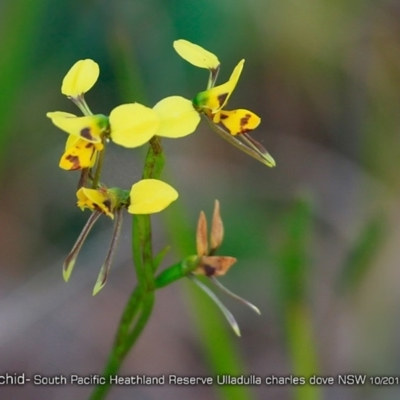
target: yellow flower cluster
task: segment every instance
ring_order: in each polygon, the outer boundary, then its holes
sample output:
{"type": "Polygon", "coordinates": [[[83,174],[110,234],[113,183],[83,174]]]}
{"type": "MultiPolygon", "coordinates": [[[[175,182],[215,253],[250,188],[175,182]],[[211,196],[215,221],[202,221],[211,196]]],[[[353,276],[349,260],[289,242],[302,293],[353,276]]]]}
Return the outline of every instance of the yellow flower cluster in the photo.
{"type": "Polygon", "coordinates": [[[95,295],[105,284],[120,227],[123,207],[131,214],[150,214],[162,211],[178,198],[178,193],[172,186],[158,179],[143,179],[132,185],[130,191],[114,188],[107,188],[99,182],[106,147],[109,142],[128,148],[135,148],[143,145],[152,140],[154,136],[169,138],[181,138],[194,132],[200,121],[200,114],[203,114],[216,132],[235,146],[268,166],[275,166],[274,160],[262,146],[247,134],[260,124],[260,118],[251,111],[244,109],[229,111],[224,109],[239,80],[245,60],[239,62],[226,83],[215,86],[220,64],[216,56],[199,46],[184,40],[176,40],[173,45],[178,54],[187,61],[197,67],[208,69],[210,73],[207,89],[197,94],[192,101],[179,96],[165,97],[151,108],[139,103],[130,103],[117,106],[108,115],[93,114],[84,97],[97,81],[100,73],[99,65],[91,59],[80,60],[74,64],[63,79],[61,93],[74,102],[82,112],[81,116],[61,111],[53,111],[46,114],[57,127],[68,134],[64,151],[59,162],[60,168],[70,171],[81,170],[81,176],[77,193],[77,206],[82,209],[88,208],[93,212],[67,259],[63,268],[64,279],[68,280],[83,242],[98,217],[103,214],[115,220],[111,246],[105,262],[101,270],[94,291],[95,295]]]}
{"type": "MultiPolygon", "coordinates": [[[[88,59],[76,62],[66,75],[62,83],[61,92],[73,101],[86,115],[80,116],[60,111],[50,112],[46,114],[57,127],[69,134],[66,143],[65,151],[61,158],[59,166],[66,170],[82,170],[92,168],[96,163],[108,139],[116,144],[129,148],[138,147],[146,143],[155,135],[163,137],[178,138],[188,135],[194,131],[200,118],[190,101],[178,96],[167,97],[159,102],[152,108],[136,103],[125,104],[118,106],[112,110],[109,116],[99,114],[93,115],[86,103],[83,95],[92,88],[99,76],[99,65],[92,60],[88,59]]],[[[132,186],[128,212],[139,214],[147,214],[157,212],[162,210],[178,197],[177,191],[169,185],[159,180],[153,179],[147,179],[139,182],[132,186]]],[[[103,204],[112,204],[113,193],[102,188],[80,188],[77,194],[79,207],[100,211],[113,219],[114,212],[103,204]]]]}

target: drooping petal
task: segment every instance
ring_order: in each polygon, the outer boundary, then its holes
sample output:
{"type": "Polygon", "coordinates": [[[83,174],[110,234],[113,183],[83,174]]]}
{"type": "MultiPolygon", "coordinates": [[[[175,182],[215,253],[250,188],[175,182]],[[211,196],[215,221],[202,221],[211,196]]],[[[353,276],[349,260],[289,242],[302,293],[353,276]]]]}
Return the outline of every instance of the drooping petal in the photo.
{"type": "Polygon", "coordinates": [[[112,110],[109,118],[111,127],[111,139],[117,144],[129,148],[139,147],[149,141],[153,137],[160,125],[160,119],[157,113],[152,109],[138,103],[131,103],[118,106],[112,110]]]}
{"type": "Polygon", "coordinates": [[[63,278],[67,283],[73,270],[78,256],[83,244],[87,237],[94,224],[100,216],[102,214],[99,212],[93,212],[89,218],[74,245],[71,251],[67,257],[63,265],[63,278]]]}
{"type": "Polygon", "coordinates": [[[172,138],[180,138],[193,133],[200,121],[200,115],[194,108],[192,102],[180,96],[172,96],[164,99],[157,103],[153,108],[160,118],[161,123],[156,133],[157,136],[172,138]]]}
{"type": "Polygon", "coordinates": [[[108,253],[104,262],[101,268],[95,285],[93,291],[93,296],[95,295],[105,286],[111,266],[112,260],[115,252],[116,246],[121,229],[122,225],[122,212],[120,208],[116,212],[116,218],[115,222],[111,241],[108,253]]]}
{"type": "Polygon", "coordinates": [[[216,276],[211,276],[210,278],[213,283],[220,289],[227,294],[233,298],[246,305],[258,314],[261,315],[260,309],[245,299],[239,296],[228,289],[218,281],[215,277],[216,276]]]}
{"type": "Polygon", "coordinates": [[[228,81],[225,83],[202,92],[198,93],[193,100],[194,106],[198,109],[209,109],[213,114],[216,113],[224,107],[227,103],[229,98],[236,86],[242,71],[244,63],[243,58],[237,65],[231,75],[228,81]]]}
{"type": "Polygon", "coordinates": [[[202,68],[210,69],[210,70],[219,68],[220,63],[217,57],[212,53],[206,50],[200,46],[192,43],[186,40],[181,39],[174,41],[173,46],[177,53],[184,59],[193,65],[202,68]]]}
{"type": "Polygon", "coordinates": [[[257,142],[253,139],[248,139],[251,137],[246,133],[234,136],[227,132],[227,130],[221,126],[213,122],[212,117],[206,112],[207,120],[211,128],[220,136],[227,141],[240,150],[244,152],[267,166],[274,167],[276,164],[272,157],[261,144],[257,142]]]}
{"type": "Polygon", "coordinates": [[[236,135],[245,133],[254,130],[260,124],[261,120],[257,115],[250,111],[245,109],[239,109],[231,111],[222,110],[213,116],[213,122],[217,123],[221,123],[228,132],[232,135],[236,135]]]}
{"type": "Polygon", "coordinates": [[[155,179],[143,179],[132,186],[130,193],[130,205],[127,212],[134,214],[150,214],[162,211],[178,198],[178,192],[173,187],[162,181],[155,179]]]}
{"type": "Polygon", "coordinates": [[[99,67],[97,63],[90,59],[86,59],[77,61],[71,68],[66,75],[63,80],[61,90],[62,94],[71,97],[77,97],[90,90],[93,86],[97,80],[99,75],[99,67]]]}
{"type": "Polygon", "coordinates": [[[230,311],[223,304],[213,292],[193,275],[188,275],[189,278],[200,288],[209,296],[220,309],[236,334],[237,336],[241,336],[239,327],[234,317],[230,311]]]}
{"type": "Polygon", "coordinates": [[[83,187],[78,190],[76,194],[78,199],[77,206],[83,209],[88,208],[93,211],[99,211],[113,219],[114,217],[113,211],[114,211],[116,201],[112,193],[103,188],[97,189],[92,189],[83,187]]]}
{"type": "Polygon", "coordinates": [[[72,114],[61,112],[48,112],[46,116],[51,119],[54,125],[71,135],[77,136],[88,142],[97,143],[101,142],[101,135],[106,132],[109,126],[108,118],[102,114],[78,117],[72,114]]]}
{"type": "Polygon", "coordinates": [[[65,170],[78,170],[91,167],[94,165],[96,158],[96,152],[102,150],[104,144],[100,143],[94,143],[88,142],[83,139],[70,135],[67,141],[66,149],[60,160],[59,167],[65,170]]]}

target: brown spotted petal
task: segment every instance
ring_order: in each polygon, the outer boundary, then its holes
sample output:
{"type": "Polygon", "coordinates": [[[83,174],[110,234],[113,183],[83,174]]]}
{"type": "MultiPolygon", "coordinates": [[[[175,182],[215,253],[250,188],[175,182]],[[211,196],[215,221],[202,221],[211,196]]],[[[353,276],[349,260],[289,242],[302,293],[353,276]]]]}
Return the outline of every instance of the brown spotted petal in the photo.
{"type": "Polygon", "coordinates": [[[253,130],[257,128],[261,121],[260,117],[248,110],[244,109],[239,109],[231,111],[223,110],[213,117],[213,122],[222,124],[226,130],[232,135],[244,134],[253,130]]]}
{"type": "Polygon", "coordinates": [[[70,135],[67,141],[66,149],[60,160],[59,167],[65,170],[78,170],[87,168],[91,168],[94,164],[96,160],[96,156],[97,152],[102,150],[104,146],[102,143],[96,143],[88,142],[85,140],[72,135],[70,135]]]}
{"type": "Polygon", "coordinates": [[[77,204],[82,210],[88,208],[93,211],[98,211],[108,216],[112,219],[114,219],[114,210],[117,204],[117,200],[113,193],[104,188],[95,189],[91,189],[82,187],[77,192],[77,196],[78,200],[77,204]]]}
{"type": "Polygon", "coordinates": [[[193,273],[199,275],[204,275],[210,277],[214,276],[218,277],[219,276],[223,276],[237,260],[236,258],[228,256],[202,256],[200,263],[193,273]]]}

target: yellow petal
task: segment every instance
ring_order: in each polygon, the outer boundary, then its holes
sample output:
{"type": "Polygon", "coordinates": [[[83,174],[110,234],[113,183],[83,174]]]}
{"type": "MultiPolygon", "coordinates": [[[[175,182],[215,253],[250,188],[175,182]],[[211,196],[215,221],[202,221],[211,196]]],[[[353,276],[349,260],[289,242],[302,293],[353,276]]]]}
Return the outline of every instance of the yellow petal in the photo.
{"type": "Polygon", "coordinates": [[[78,199],[77,206],[83,210],[84,208],[88,208],[93,211],[96,210],[101,212],[113,219],[114,217],[113,211],[115,204],[115,200],[111,194],[105,189],[91,189],[82,187],[78,190],[76,194],[78,199]]]}
{"type": "Polygon", "coordinates": [[[90,59],[86,59],[84,60],[80,60],[73,65],[64,78],[62,84],[61,90],[62,94],[72,97],[77,97],[90,90],[97,80],[99,75],[99,67],[97,63],[90,59]]]}
{"type": "Polygon", "coordinates": [[[209,109],[213,113],[217,112],[224,107],[227,103],[229,98],[236,86],[242,71],[244,63],[244,60],[241,60],[237,65],[231,75],[229,80],[225,83],[221,85],[212,88],[197,94],[193,101],[194,106],[198,109],[209,109]]]}
{"type": "Polygon", "coordinates": [[[138,103],[127,104],[121,105],[113,109],[110,115],[111,135],[113,142],[125,147],[132,148],[140,146],[149,141],[153,137],[160,125],[160,119],[157,113],[151,109],[138,103]]]}
{"type": "Polygon", "coordinates": [[[200,115],[194,108],[191,101],[179,96],[171,96],[162,100],[155,105],[153,109],[157,113],[160,118],[161,124],[156,133],[157,136],[172,138],[179,138],[190,134],[195,131],[196,128],[200,121],[200,115]]]}
{"type": "Polygon", "coordinates": [[[53,124],[62,130],[72,135],[82,138],[88,142],[97,143],[101,142],[101,136],[108,128],[108,118],[105,116],[100,114],[91,116],[86,116],[78,117],[72,114],[61,112],[49,112],[45,115],[52,120],[53,124]]]}
{"type": "Polygon", "coordinates": [[[260,124],[261,120],[257,115],[250,111],[245,109],[238,109],[233,111],[221,110],[219,113],[215,114],[214,122],[222,124],[228,132],[232,135],[242,134],[253,130],[260,124]]]}
{"type": "Polygon", "coordinates": [[[162,211],[178,198],[178,192],[173,187],[162,181],[154,179],[143,179],[132,186],[130,193],[130,205],[127,212],[134,214],[150,214],[162,211]]]}
{"type": "Polygon", "coordinates": [[[80,138],[80,137],[72,135],[68,135],[68,137],[66,143],[65,150],[67,150],[72,147],[74,147],[79,141],[84,140],[80,138]]]}
{"type": "Polygon", "coordinates": [[[95,163],[97,151],[101,150],[103,147],[103,143],[94,143],[88,142],[83,139],[78,138],[77,142],[72,145],[71,146],[69,142],[71,137],[76,138],[71,135],[67,141],[67,146],[65,151],[60,160],[59,167],[65,170],[78,170],[92,167],[95,163]]]}
{"type": "Polygon", "coordinates": [[[174,48],[181,57],[193,65],[201,68],[212,69],[216,69],[220,64],[218,58],[212,53],[197,45],[190,42],[186,40],[181,39],[174,41],[173,46],[174,48]]]}

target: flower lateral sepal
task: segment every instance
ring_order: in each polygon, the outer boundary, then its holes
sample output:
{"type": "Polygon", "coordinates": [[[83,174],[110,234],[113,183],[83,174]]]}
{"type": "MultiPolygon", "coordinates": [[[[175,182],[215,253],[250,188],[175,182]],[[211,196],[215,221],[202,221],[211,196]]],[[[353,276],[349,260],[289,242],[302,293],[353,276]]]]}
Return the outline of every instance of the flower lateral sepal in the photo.
{"type": "Polygon", "coordinates": [[[121,208],[118,208],[115,213],[116,218],[115,219],[114,227],[111,241],[107,255],[105,260],[101,268],[95,285],[93,289],[93,296],[95,296],[100,290],[104,288],[108,277],[116,247],[117,243],[120,233],[122,225],[122,212],[121,208]]]}
{"type": "Polygon", "coordinates": [[[66,258],[63,264],[63,269],[62,269],[64,281],[68,282],[74,268],[77,258],[82,247],[90,231],[98,219],[101,215],[101,213],[96,211],[92,213],[81,232],[72,249],[66,258]]]}

